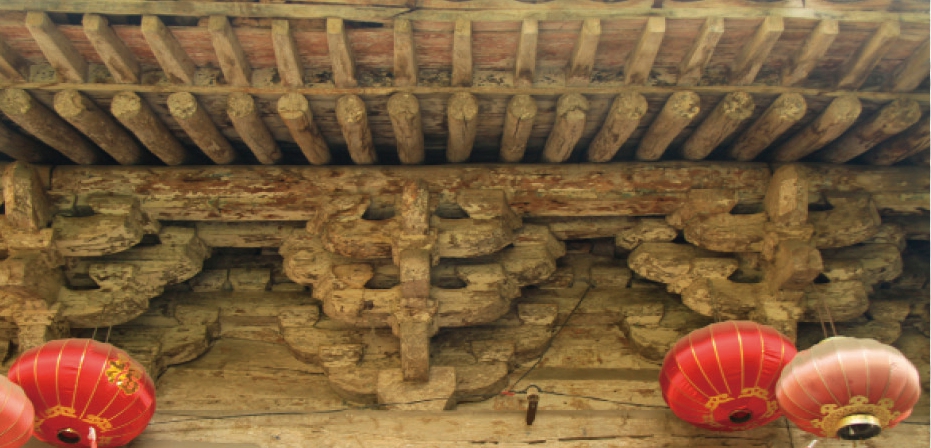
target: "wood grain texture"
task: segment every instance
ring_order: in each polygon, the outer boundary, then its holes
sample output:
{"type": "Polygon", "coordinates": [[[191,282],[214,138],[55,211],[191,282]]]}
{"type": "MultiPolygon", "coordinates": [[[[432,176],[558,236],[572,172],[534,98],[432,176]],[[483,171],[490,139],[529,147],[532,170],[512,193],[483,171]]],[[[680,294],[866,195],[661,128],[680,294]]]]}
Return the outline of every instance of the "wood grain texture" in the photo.
{"type": "Polygon", "coordinates": [[[784,21],[782,17],[772,16],[766,18],[757,29],[750,41],[745,44],[731,66],[730,83],[739,86],[752,84],[763,64],[767,59],[772,49],[784,31],[784,21]]]}
{"type": "Polygon", "coordinates": [[[136,57],[126,45],[116,34],[110,26],[106,18],[97,14],[85,14],[82,21],[84,31],[87,37],[117,83],[128,84],[135,84],[139,82],[141,73],[141,67],[136,57]]]}
{"type": "Polygon", "coordinates": [[[700,109],[700,99],[698,95],[689,91],[675,92],[669,97],[659,114],[655,118],[640,141],[636,154],[637,160],[650,161],[658,160],[672,141],[691,121],[698,113],[700,109]]]}
{"type": "Polygon", "coordinates": [[[859,158],[869,164],[886,166],[895,164],[923,151],[927,151],[929,147],[929,124],[931,124],[927,115],[925,115],[914,125],[897,136],[868,151],[859,158]]]}
{"type": "Polygon", "coordinates": [[[95,143],[118,162],[124,165],[130,165],[137,164],[143,161],[144,153],[131,135],[122,128],[111,115],[102,110],[91,100],[76,90],[63,90],[54,96],[54,108],[58,114],[95,143]]]}
{"type": "Polygon", "coordinates": [[[838,21],[831,19],[822,19],[809,35],[800,48],[795,52],[790,61],[783,69],[781,76],[781,85],[786,86],[792,86],[804,80],[831,46],[840,31],[838,21]]]}
{"type": "Polygon", "coordinates": [[[278,99],[277,106],[277,111],[292,137],[310,163],[314,165],[323,165],[329,163],[331,159],[330,152],[326,142],[315,123],[306,97],[296,93],[289,93],[278,99]]]}
{"type": "Polygon", "coordinates": [[[666,19],[662,17],[649,17],[647,21],[635,48],[630,53],[624,66],[625,85],[645,85],[649,77],[650,73],[666,32],[666,19]]]}
{"type": "Polygon", "coordinates": [[[817,158],[822,161],[832,163],[843,163],[849,161],[862,154],[883,141],[915,124],[921,116],[921,110],[916,101],[898,100],[886,105],[878,112],[840,138],[832,144],[816,154],[817,158]]]}
{"type": "Polygon", "coordinates": [[[0,151],[15,160],[36,164],[45,163],[50,162],[54,158],[50,149],[39,143],[13,130],[0,123],[0,151]]]}
{"type": "Polygon", "coordinates": [[[545,163],[562,163],[570,157],[583,132],[587,113],[589,109],[589,102],[584,96],[576,94],[569,94],[559,97],[556,108],[556,120],[547,139],[541,159],[545,163]]]}
{"type": "Polygon", "coordinates": [[[530,95],[515,95],[508,102],[506,109],[504,127],[500,144],[500,161],[513,163],[520,162],[524,155],[529,137],[531,133],[538,110],[537,104],[530,95]]]}
{"type": "Polygon", "coordinates": [[[601,21],[598,19],[587,19],[583,21],[581,30],[573,48],[566,70],[566,84],[570,86],[584,86],[589,84],[597,50],[602,31],[601,26],[601,21]]]}
{"type": "Polygon", "coordinates": [[[753,114],[755,104],[751,95],[740,91],[727,94],[689,137],[682,146],[682,155],[689,160],[700,160],[706,157],[720,144],[738,128],[741,123],[753,114]]]}
{"type": "Polygon", "coordinates": [[[166,27],[158,16],[147,15],[142,18],[140,30],[154,56],[170,81],[177,84],[194,85],[195,65],[171,31],[166,27]]]}
{"type": "Polygon", "coordinates": [[[282,85],[290,87],[299,87],[304,85],[303,76],[303,66],[299,54],[298,49],[291,31],[290,22],[286,20],[273,20],[271,29],[272,41],[279,75],[282,85]]]}
{"type": "Polygon", "coordinates": [[[802,95],[789,93],[780,95],[760,117],[747,129],[743,133],[729,150],[728,157],[739,161],[750,161],[754,159],[779,137],[804,116],[807,110],[807,103],[802,95]]]}
{"type": "Polygon", "coordinates": [[[64,155],[74,162],[80,164],[94,164],[103,163],[105,159],[98,149],[61,118],[38,101],[23,89],[8,88],[0,92],[0,109],[13,122],[36,138],[64,155]]]}
{"type": "Polygon", "coordinates": [[[339,98],[336,107],[336,116],[351,157],[356,164],[364,165],[377,163],[377,158],[368,121],[365,103],[356,95],[346,95],[339,98]]]}
{"type": "Polygon", "coordinates": [[[467,20],[459,20],[455,22],[453,41],[451,87],[468,87],[472,85],[473,71],[472,42],[472,22],[467,20]]]}
{"type": "Polygon", "coordinates": [[[920,86],[922,82],[928,79],[931,63],[929,41],[925,40],[906,60],[902,62],[889,79],[884,86],[885,90],[896,92],[909,92],[914,90],[920,86]]]}
{"type": "Polygon", "coordinates": [[[4,41],[0,38],[0,80],[13,82],[18,81],[25,81],[28,69],[28,63],[26,59],[22,57],[19,53],[15,51],[4,41]]]}
{"type": "Polygon", "coordinates": [[[236,159],[236,154],[228,140],[224,137],[203,107],[194,95],[186,92],[179,92],[170,95],[167,100],[167,105],[171,115],[190,138],[214,163],[221,164],[233,163],[236,159]]]}
{"type": "Polygon", "coordinates": [[[614,99],[605,122],[589,146],[587,156],[589,162],[609,162],[636,129],[648,108],[647,100],[640,93],[626,92],[620,94],[614,99]]]}
{"type": "Polygon", "coordinates": [[[387,108],[395,137],[399,158],[403,164],[421,164],[424,159],[424,140],[422,126],[420,104],[416,96],[406,93],[398,93],[391,96],[387,103],[387,108]]]}
{"type": "Polygon", "coordinates": [[[168,165],[180,165],[187,159],[187,153],[181,144],[146,102],[134,92],[125,91],[119,93],[113,97],[110,110],[113,116],[125,127],[136,136],[139,141],[163,162],[168,165]]]}
{"type": "Polygon", "coordinates": [[[517,53],[515,57],[515,64],[514,85],[520,87],[524,87],[532,85],[536,66],[538,32],[538,22],[535,20],[522,20],[519,42],[517,53]]]}
{"type": "Polygon", "coordinates": [[[447,161],[454,163],[464,162],[469,159],[477,132],[479,105],[477,99],[469,93],[462,92],[451,95],[447,108],[448,137],[447,142],[447,161]]]}
{"type": "Polygon", "coordinates": [[[258,113],[254,98],[250,95],[245,93],[234,93],[229,96],[227,106],[227,113],[233,125],[240,137],[252,151],[258,161],[263,164],[268,165],[277,163],[282,158],[282,154],[274,138],[269,131],[267,126],[262,120],[258,113]]]}
{"type": "Polygon", "coordinates": [[[900,22],[890,21],[882,24],[876,31],[838,70],[838,80],[836,85],[837,89],[857,89],[865,82],[870,73],[896,41],[900,35],[900,22]]]}
{"type": "Polygon", "coordinates": [[[414,45],[413,30],[411,22],[403,19],[394,21],[394,85],[398,87],[416,86],[418,83],[418,68],[416,50],[414,45]]]}
{"type": "Polygon", "coordinates": [[[356,77],[356,68],[351,45],[345,27],[343,20],[338,18],[327,18],[326,27],[327,42],[333,71],[333,77],[335,85],[341,88],[354,87],[358,85],[356,77]]]}
{"type": "Polygon", "coordinates": [[[33,11],[26,14],[26,27],[33,39],[40,49],[45,57],[61,79],[66,82],[82,83],[87,81],[88,69],[88,64],[68,38],[63,35],[46,13],[33,11]]]}
{"type": "Polygon", "coordinates": [[[208,28],[210,36],[220,67],[227,82],[234,86],[247,86],[251,85],[252,68],[226,16],[211,16],[208,21],[208,28]]]}
{"type": "Polygon", "coordinates": [[[682,86],[694,86],[700,83],[705,67],[711,58],[717,44],[724,32],[724,21],[720,18],[712,17],[706,19],[698,35],[687,54],[682,60],[678,68],[678,74],[677,85],[682,86]]]}
{"type": "Polygon", "coordinates": [[[823,147],[838,137],[854,123],[862,110],[862,103],[854,96],[845,96],[834,99],[819,116],[791,138],[778,147],[771,155],[771,160],[779,162],[789,162],[796,161],[823,147]]]}

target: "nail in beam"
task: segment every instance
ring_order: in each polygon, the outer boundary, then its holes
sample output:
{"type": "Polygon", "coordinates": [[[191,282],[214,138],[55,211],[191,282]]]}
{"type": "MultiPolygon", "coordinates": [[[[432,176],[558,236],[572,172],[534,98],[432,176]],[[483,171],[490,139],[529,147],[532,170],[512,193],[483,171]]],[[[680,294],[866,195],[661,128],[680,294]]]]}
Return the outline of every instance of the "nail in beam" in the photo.
{"type": "Polygon", "coordinates": [[[362,99],[355,95],[344,95],[337,100],[336,113],[338,122],[347,145],[351,158],[356,164],[365,165],[377,163],[377,159],[368,122],[365,104],[362,99]]]}
{"type": "Polygon", "coordinates": [[[835,98],[817,118],[810,122],[807,126],[777,148],[770,157],[774,162],[791,162],[796,161],[818,150],[838,137],[852,125],[862,111],[862,105],[856,96],[851,95],[835,98]]]}
{"type": "Polygon", "coordinates": [[[240,137],[252,151],[260,163],[268,165],[276,163],[282,159],[282,154],[276,142],[267,127],[258,114],[253,96],[245,93],[238,92],[230,94],[228,98],[227,113],[233,125],[240,137]]]}
{"type": "Polygon", "coordinates": [[[222,135],[210,117],[192,94],[187,92],[178,92],[168,96],[167,103],[169,111],[181,127],[201,150],[216,164],[228,164],[234,162],[236,158],[236,154],[228,140],[222,135]]]}
{"type": "Polygon", "coordinates": [[[648,108],[648,104],[643,95],[635,92],[626,92],[620,94],[614,99],[605,122],[593,140],[588,149],[587,156],[589,162],[608,162],[615,156],[617,152],[637,127],[648,108]]]}
{"type": "Polygon", "coordinates": [[[417,97],[409,93],[396,93],[390,97],[387,103],[387,108],[396,140],[399,159],[404,164],[419,164],[424,162],[424,142],[420,107],[417,97]]]}
{"type": "Polygon", "coordinates": [[[143,16],[140,28],[142,34],[169,81],[175,84],[193,85],[196,66],[183,49],[176,38],[157,16],[143,16]]]}
{"type": "Polygon", "coordinates": [[[663,108],[653,121],[642,138],[636,153],[636,159],[643,161],[652,161],[659,160],[671,142],[691,121],[700,111],[700,99],[698,95],[689,91],[675,92],[670,96],[663,108]]]}
{"type": "Polygon", "coordinates": [[[505,122],[501,141],[500,158],[502,162],[514,163],[520,162],[523,157],[538,109],[535,100],[528,95],[516,95],[509,100],[506,111],[505,122]]]}
{"type": "Polygon", "coordinates": [[[0,93],[0,109],[15,123],[38,139],[64,155],[76,163],[84,165],[104,163],[105,159],[99,150],[61,118],[36,100],[26,90],[9,88],[0,93]]]}
{"type": "Polygon", "coordinates": [[[865,122],[853,129],[816,155],[819,160],[831,163],[844,163],[862,154],[888,138],[903,131],[917,122],[921,115],[920,107],[917,101],[901,99],[889,103],[865,122]]]}
{"type": "Polygon", "coordinates": [[[770,106],[736,141],[728,152],[729,158],[740,161],[749,161],[755,159],[759,154],[806,114],[807,108],[806,101],[802,95],[795,93],[786,93],[779,96],[770,106]]]}
{"type": "Polygon", "coordinates": [[[454,163],[464,162],[468,160],[472,150],[477,131],[479,106],[477,100],[472,94],[465,92],[460,92],[452,95],[447,108],[448,120],[447,161],[454,163]]]}
{"type": "Polygon", "coordinates": [[[579,94],[565,94],[560,97],[556,106],[556,120],[547,139],[541,161],[551,163],[560,163],[567,160],[581,137],[585,124],[586,116],[589,106],[587,99],[579,94]]]}
{"type": "Polygon", "coordinates": [[[54,108],[59,115],[80,131],[122,165],[132,165],[142,162],[145,154],[132,137],[108,114],[102,110],[92,101],[76,90],[68,90],[59,91],[54,97],[54,108]]]}
{"type": "Polygon", "coordinates": [[[864,162],[874,165],[891,165],[906,159],[911,156],[919,153],[923,150],[927,150],[931,141],[929,138],[929,118],[926,114],[917,123],[901,134],[864,154],[861,158],[864,162]]]}
{"type": "Polygon", "coordinates": [[[180,165],[187,159],[187,153],[175,136],[164,124],[145,101],[134,92],[125,91],[116,94],[111,103],[111,112],[116,119],[136,136],[138,140],[167,165],[180,165]]]}
{"type": "Polygon", "coordinates": [[[295,93],[288,93],[279,98],[277,108],[279,115],[289,131],[292,137],[310,163],[314,165],[323,165],[329,163],[331,159],[330,151],[325,140],[313,120],[313,116],[307,100],[303,95],[295,93]]]}
{"type": "Polygon", "coordinates": [[[46,13],[33,11],[27,13],[25,23],[27,29],[43,54],[61,79],[66,82],[83,83],[87,81],[88,67],[87,63],[73,45],[61,32],[46,13]]]}
{"type": "Polygon", "coordinates": [[[85,14],[82,21],[84,32],[117,83],[126,84],[134,84],[139,83],[141,70],[138,60],[125,44],[116,34],[110,26],[106,18],[97,14],[85,14]]]}
{"type": "Polygon", "coordinates": [[[738,128],[741,123],[752,115],[755,106],[752,96],[745,92],[737,92],[728,93],[689,137],[682,146],[682,155],[689,160],[700,160],[705,158],[719,145],[738,128]]]}

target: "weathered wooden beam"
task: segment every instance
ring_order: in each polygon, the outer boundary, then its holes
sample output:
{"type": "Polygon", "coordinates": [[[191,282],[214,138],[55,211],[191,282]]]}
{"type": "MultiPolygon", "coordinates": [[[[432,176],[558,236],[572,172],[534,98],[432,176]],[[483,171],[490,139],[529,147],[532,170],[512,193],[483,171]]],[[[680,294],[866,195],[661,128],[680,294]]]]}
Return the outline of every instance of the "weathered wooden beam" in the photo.
{"type": "Polygon", "coordinates": [[[854,96],[845,96],[834,99],[829,105],[819,116],[791,138],[776,149],[772,154],[771,159],[778,162],[789,162],[796,161],[818,150],[835,139],[848,129],[856,120],[862,109],[862,103],[854,96]]]}
{"type": "Polygon", "coordinates": [[[898,21],[889,21],[883,23],[871,37],[838,69],[839,75],[836,88],[843,89],[858,89],[866,80],[872,70],[896,41],[900,34],[900,26],[898,21]]]}
{"type": "Polygon", "coordinates": [[[145,15],[142,19],[140,30],[152,52],[165,74],[172,83],[180,84],[193,85],[196,66],[181,46],[177,39],[157,16],[145,15]]]}
{"type": "Polygon", "coordinates": [[[0,93],[0,109],[9,119],[41,141],[78,164],[99,164],[105,160],[100,151],[62,119],[35,99],[25,90],[13,88],[9,88],[0,93]]]}
{"type": "Polygon", "coordinates": [[[327,32],[327,39],[330,58],[333,69],[333,78],[336,86],[342,88],[354,87],[358,85],[356,74],[355,62],[343,19],[337,18],[327,18],[326,26],[327,32]]]}
{"type": "Polygon", "coordinates": [[[682,86],[693,86],[698,84],[701,79],[705,67],[709,61],[720,38],[725,31],[723,18],[711,17],[706,19],[698,35],[689,51],[679,65],[677,85],[682,86]]]}
{"type": "Polygon", "coordinates": [[[377,159],[368,122],[365,104],[362,99],[354,95],[344,95],[337,100],[336,115],[352,160],[357,164],[364,165],[377,163],[377,159]]]}
{"type": "Polygon", "coordinates": [[[16,160],[36,164],[44,163],[48,162],[51,158],[50,150],[39,143],[19,133],[12,130],[0,123],[0,151],[16,160]]]}
{"type": "Polygon", "coordinates": [[[25,81],[28,74],[28,61],[10,47],[2,40],[0,40],[0,80],[13,82],[20,81],[25,81]]]}
{"type": "Polygon", "coordinates": [[[256,157],[259,162],[267,165],[276,163],[281,160],[282,154],[274,138],[266,125],[258,114],[255,101],[251,95],[244,93],[234,93],[229,96],[227,106],[227,113],[233,125],[237,132],[256,157]]]}
{"type": "Polygon", "coordinates": [[[618,95],[613,102],[605,122],[589,146],[587,156],[589,162],[607,162],[611,160],[620,148],[638,126],[641,119],[648,109],[647,101],[640,93],[626,92],[618,95]]]}
{"type": "Polygon", "coordinates": [[[577,94],[568,94],[560,97],[556,106],[556,118],[546,142],[541,160],[550,163],[560,163],[565,161],[570,157],[584,130],[586,117],[589,106],[588,100],[584,96],[577,94]]]}
{"type": "Polygon", "coordinates": [[[137,139],[162,161],[168,165],[177,165],[183,163],[187,157],[187,153],[179,141],[143,99],[133,92],[125,91],[119,93],[112,98],[110,110],[114,117],[135,135],[137,139]]]}
{"type": "Polygon", "coordinates": [[[215,164],[228,164],[236,161],[236,154],[230,143],[221,133],[209,115],[194,95],[186,92],[179,92],[168,96],[167,105],[170,113],[185,132],[194,142],[215,164]]]}
{"type": "Polygon", "coordinates": [[[917,123],[901,134],[864,154],[861,158],[864,162],[874,165],[891,165],[906,159],[911,156],[929,148],[929,124],[930,124],[928,115],[924,115],[917,123]]]}
{"type": "Polygon", "coordinates": [[[660,159],[668,146],[673,140],[691,121],[698,113],[700,109],[700,97],[693,92],[687,91],[674,93],[669,97],[660,113],[656,116],[644,135],[641,139],[636,154],[637,160],[652,161],[660,159]]]}
{"type": "Polygon", "coordinates": [[[61,79],[66,82],[82,83],[86,82],[88,73],[88,64],[67,37],[65,37],[45,12],[31,11],[26,14],[25,25],[36,44],[61,79]]]}
{"type": "Polygon", "coordinates": [[[532,85],[536,66],[536,58],[538,34],[538,24],[537,20],[527,19],[522,21],[517,53],[515,57],[515,64],[514,85],[518,87],[527,87],[532,85]]]}
{"type": "Polygon", "coordinates": [[[600,19],[587,19],[583,21],[581,30],[571,54],[566,70],[566,84],[570,86],[585,86],[589,84],[591,79],[591,74],[601,34],[601,23],[600,19]]]}
{"type": "Polygon", "coordinates": [[[909,58],[902,62],[885,84],[883,89],[894,92],[909,92],[915,90],[923,81],[927,80],[931,69],[931,58],[929,58],[929,40],[925,40],[912,54],[909,58]]]}
{"type": "Polygon", "coordinates": [[[474,95],[464,92],[451,95],[447,109],[448,134],[447,145],[447,160],[454,163],[465,162],[470,156],[477,132],[479,105],[474,95]]]}
{"type": "Polygon", "coordinates": [[[287,20],[273,20],[271,30],[272,41],[279,75],[282,85],[290,87],[300,87],[304,85],[303,78],[303,66],[290,27],[290,22],[287,20]]]}
{"type": "Polygon", "coordinates": [[[784,67],[781,76],[781,85],[786,86],[791,86],[807,78],[809,74],[831,45],[838,34],[839,30],[838,21],[831,19],[822,19],[802,45],[793,56],[789,64],[784,67]]]}
{"type": "Polygon", "coordinates": [[[419,164],[423,162],[425,154],[420,105],[416,96],[408,93],[398,93],[391,96],[388,101],[387,108],[396,140],[399,159],[404,164],[419,164]]]}
{"type": "Polygon", "coordinates": [[[224,76],[228,83],[235,86],[250,86],[251,80],[252,68],[226,16],[211,16],[208,21],[208,28],[215,53],[224,76]]]}
{"type": "Polygon", "coordinates": [[[647,81],[666,31],[666,19],[663,17],[649,17],[647,21],[636,46],[631,52],[624,67],[625,85],[644,85],[647,81]]]}
{"type": "Polygon", "coordinates": [[[770,16],[765,18],[750,41],[746,43],[731,66],[730,83],[737,85],[750,85],[755,79],[757,74],[784,30],[784,22],[781,16],[770,16]]]}
{"type": "Polygon", "coordinates": [[[106,18],[97,14],[85,14],[82,23],[85,34],[117,83],[128,84],[136,84],[140,81],[141,68],[137,58],[120,38],[115,34],[106,18]]]}
{"type": "Polygon", "coordinates": [[[57,113],[101,148],[120,164],[127,165],[137,164],[143,161],[144,152],[130,135],[108,114],[102,110],[91,100],[76,90],[62,90],[54,96],[54,108],[57,113]]]}
{"type": "Polygon", "coordinates": [[[394,86],[401,87],[416,86],[418,82],[418,67],[415,47],[413,37],[413,27],[410,21],[403,19],[394,20],[394,86]]]}
{"type": "Polygon", "coordinates": [[[745,92],[738,91],[727,94],[689,137],[682,146],[682,153],[685,158],[691,160],[700,160],[706,158],[719,145],[739,127],[741,123],[752,115],[755,107],[753,97],[745,92]]]}
{"type": "Polygon", "coordinates": [[[807,108],[807,104],[803,96],[793,93],[780,95],[760,117],[747,129],[743,133],[729,150],[728,157],[740,161],[750,161],[754,159],[780,136],[805,115],[807,108]]]}
{"type": "Polygon", "coordinates": [[[504,127],[500,148],[500,161],[513,163],[519,162],[523,157],[538,109],[536,103],[530,95],[515,95],[509,100],[506,111],[504,127]]]}
{"type": "Polygon", "coordinates": [[[453,39],[451,87],[468,87],[472,85],[473,68],[472,51],[472,22],[468,20],[460,19],[455,21],[453,39]]]}
{"type": "Polygon", "coordinates": [[[917,102],[906,100],[897,100],[886,105],[866,121],[850,131],[828,147],[815,155],[819,160],[832,163],[844,163],[862,154],[883,141],[915,124],[921,116],[921,111],[917,102]]]}
{"type": "Polygon", "coordinates": [[[326,142],[314,121],[306,96],[295,93],[289,93],[278,99],[277,108],[279,115],[289,131],[292,137],[310,163],[314,165],[323,165],[329,163],[331,159],[330,151],[326,142]]]}

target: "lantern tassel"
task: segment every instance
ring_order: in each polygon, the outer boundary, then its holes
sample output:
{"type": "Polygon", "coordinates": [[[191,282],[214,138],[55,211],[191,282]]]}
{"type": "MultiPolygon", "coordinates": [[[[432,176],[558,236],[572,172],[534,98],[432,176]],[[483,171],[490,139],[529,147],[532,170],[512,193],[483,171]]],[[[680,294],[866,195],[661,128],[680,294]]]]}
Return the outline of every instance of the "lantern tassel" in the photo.
{"type": "Polygon", "coordinates": [[[89,429],[88,439],[90,443],[90,448],[98,448],[97,441],[97,437],[95,428],[91,427],[89,429]]]}

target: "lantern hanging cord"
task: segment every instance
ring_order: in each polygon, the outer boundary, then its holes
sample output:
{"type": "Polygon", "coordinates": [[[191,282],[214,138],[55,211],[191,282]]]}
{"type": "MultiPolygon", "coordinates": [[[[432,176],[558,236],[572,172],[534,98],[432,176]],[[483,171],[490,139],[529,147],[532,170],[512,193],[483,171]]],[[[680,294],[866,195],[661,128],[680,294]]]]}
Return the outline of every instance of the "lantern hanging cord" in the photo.
{"type": "Polygon", "coordinates": [[[109,341],[112,329],[112,325],[108,327],[108,329],[106,337],[105,343],[109,343],[109,341]]]}
{"type": "MultiPolygon", "coordinates": [[[[837,336],[837,332],[830,309],[827,304],[825,299],[822,294],[821,300],[821,304],[824,309],[826,313],[832,330],[833,336],[837,336]]],[[[825,337],[827,338],[826,329],[823,329],[825,333],[825,337]]],[[[822,327],[824,327],[824,322],[822,318],[822,327]]],[[[819,320],[820,318],[820,309],[819,312],[819,320]]]]}
{"type": "Polygon", "coordinates": [[[824,338],[826,339],[828,338],[828,334],[823,315],[822,309],[827,307],[824,307],[824,298],[822,295],[821,300],[821,306],[814,307],[816,308],[819,320],[822,330],[824,338]]]}

